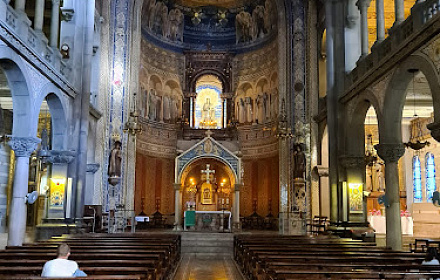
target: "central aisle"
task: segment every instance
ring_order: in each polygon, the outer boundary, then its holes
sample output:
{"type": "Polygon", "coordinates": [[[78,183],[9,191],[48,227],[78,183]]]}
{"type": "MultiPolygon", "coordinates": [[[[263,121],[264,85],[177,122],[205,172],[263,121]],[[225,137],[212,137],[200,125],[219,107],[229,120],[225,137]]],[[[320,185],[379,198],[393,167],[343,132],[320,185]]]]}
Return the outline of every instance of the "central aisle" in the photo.
{"type": "Polygon", "coordinates": [[[202,232],[181,232],[181,246],[182,259],[175,275],[175,280],[244,280],[237,268],[233,258],[233,241],[234,235],[230,233],[202,232]]]}
{"type": "Polygon", "coordinates": [[[198,258],[191,254],[184,254],[180,263],[180,265],[175,275],[174,280],[243,280],[242,276],[237,269],[232,257],[226,256],[220,257],[217,259],[204,259],[198,258]]]}

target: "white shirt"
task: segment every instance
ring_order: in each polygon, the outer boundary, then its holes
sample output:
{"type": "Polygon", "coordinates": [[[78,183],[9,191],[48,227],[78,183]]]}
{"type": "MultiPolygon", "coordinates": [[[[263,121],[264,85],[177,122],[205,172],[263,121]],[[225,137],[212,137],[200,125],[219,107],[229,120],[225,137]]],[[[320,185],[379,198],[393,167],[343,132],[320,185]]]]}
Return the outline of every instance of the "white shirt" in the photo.
{"type": "Polygon", "coordinates": [[[58,258],[53,260],[46,262],[43,268],[41,276],[44,277],[73,277],[73,275],[78,268],[78,264],[74,261],[63,259],[58,258]]]}

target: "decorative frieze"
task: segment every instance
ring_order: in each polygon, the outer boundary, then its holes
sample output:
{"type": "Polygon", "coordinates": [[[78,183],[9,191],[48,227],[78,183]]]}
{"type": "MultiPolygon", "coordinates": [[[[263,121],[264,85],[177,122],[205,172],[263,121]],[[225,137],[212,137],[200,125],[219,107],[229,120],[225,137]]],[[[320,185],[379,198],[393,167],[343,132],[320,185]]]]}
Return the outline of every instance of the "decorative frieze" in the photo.
{"type": "Polygon", "coordinates": [[[76,152],[74,151],[64,151],[54,150],[50,150],[49,153],[48,162],[52,163],[53,164],[68,164],[73,161],[76,155],[76,152]]]}

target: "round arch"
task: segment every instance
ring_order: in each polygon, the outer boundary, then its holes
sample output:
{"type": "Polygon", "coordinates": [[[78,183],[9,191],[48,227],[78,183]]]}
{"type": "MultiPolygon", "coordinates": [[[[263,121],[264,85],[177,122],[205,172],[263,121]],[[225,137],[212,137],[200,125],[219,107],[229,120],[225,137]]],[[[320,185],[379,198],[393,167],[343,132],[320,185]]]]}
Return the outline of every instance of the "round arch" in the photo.
{"type": "Polygon", "coordinates": [[[13,114],[13,125],[12,132],[15,137],[34,137],[36,133],[36,126],[31,122],[32,116],[31,97],[29,90],[28,78],[26,76],[22,62],[18,56],[8,48],[4,47],[0,47],[0,66],[3,70],[7,79],[12,98],[13,114]]]}
{"type": "Polygon", "coordinates": [[[385,92],[385,98],[382,117],[379,120],[379,124],[383,123],[379,128],[380,142],[385,143],[401,143],[401,128],[403,108],[404,108],[407,88],[413,76],[408,70],[411,69],[417,69],[425,75],[432,95],[434,111],[434,122],[440,122],[440,85],[439,78],[435,66],[429,58],[422,54],[413,54],[400,64],[393,74],[385,92]]]}
{"type": "Polygon", "coordinates": [[[187,178],[187,177],[195,166],[197,166],[201,161],[206,160],[212,160],[220,163],[221,165],[226,167],[224,169],[229,177],[231,182],[231,186],[233,186],[237,181],[237,175],[234,171],[231,165],[226,161],[221,158],[214,156],[202,156],[193,159],[185,165],[180,173],[177,177],[176,183],[178,184],[182,184],[183,185],[187,178]]]}
{"type": "MultiPolygon", "coordinates": [[[[229,177],[234,179],[233,184],[234,182],[234,184],[238,182],[238,176],[234,170],[234,169],[231,164],[222,158],[217,156],[211,155],[207,156],[206,154],[205,156],[201,156],[195,157],[186,163],[178,174],[176,172],[176,178],[175,183],[178,184],[185,181],[187,176],[191,170],[193,168],[188,168],[190,167],[194,164],[203,159],[211,159],[220,162],[229,168],[227,169],[229,177]]],[[[232,185],[232,181],[231,179],[231,183],[232,185]]]]}
{"type": "Polygon", "coordinates": [[[381,113],[379,102],[373,92],[369,89],[366,89],[356,100],[352,100],[353,104],[354,110],[352,110],[352,115],[348,115],[346,119],[351,121],[348,126],[350,129],[345,131],[347,132],[346,139],[350,139],[350,141],[347,141],[346,151],[348,155],[363,155],[365,151],[365,129],[364,125],[367,112],[371,106],[375,110],[378,122],[379,130],[382,125],[380,120],[383,120],[381,113]]]}

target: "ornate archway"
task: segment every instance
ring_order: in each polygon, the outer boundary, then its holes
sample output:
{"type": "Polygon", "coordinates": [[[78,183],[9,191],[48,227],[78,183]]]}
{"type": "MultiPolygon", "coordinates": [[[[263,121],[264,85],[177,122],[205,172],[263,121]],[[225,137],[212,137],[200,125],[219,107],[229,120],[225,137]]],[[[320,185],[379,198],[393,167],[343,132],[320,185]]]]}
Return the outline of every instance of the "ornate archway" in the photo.
{"type": "MultiPolygon", "coordinates": [[[[233,192],[232,199],[232,209],[231,207],[233,227],[235,229],[239,228],[239,192],[241,184],[241,173],[242,175],[241,159],[234,154],[209,135],[176,158],[175,169],[175,189],[176,193],[175,200],[175,230],[182,230],[182,216],[183,192],[187,179],[190,172],[194,170],[194,166],[197,166],[211,162],[218,165],[224,174],[231,190],[233,192]]],[[[220,181],[216,188],[221,184],[220,181]]]]}

